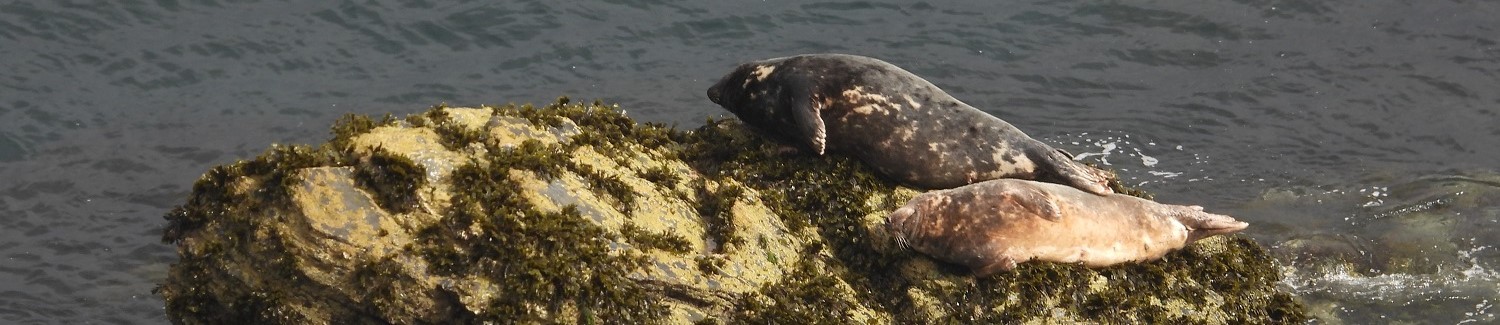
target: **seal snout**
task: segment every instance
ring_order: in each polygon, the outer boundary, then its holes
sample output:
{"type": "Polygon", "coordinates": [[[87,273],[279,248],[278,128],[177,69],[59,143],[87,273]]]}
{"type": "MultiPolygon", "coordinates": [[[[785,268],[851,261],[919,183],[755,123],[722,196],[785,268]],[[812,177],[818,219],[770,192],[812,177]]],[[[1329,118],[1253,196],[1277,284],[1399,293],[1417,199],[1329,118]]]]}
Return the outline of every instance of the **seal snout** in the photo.
{"type": "Polygon", "coordinates": [[[720,83],[708,88],[707,93],[708,98],[713,102],[717,104],[721,104],[720,99],[721,91],[722,93],[721,87],[722,83],[720,83]]]}
{"type": "Polygon", "coordinates": [[[887,218],[885,226],[887,232],[895,241],[898,246],[902,249],[909,249],[910,247],[906,233],[903,229],[910,220],[909,219],[915,216],[916,210],[910,206],[905,206],[891,213],[887,218]]]}

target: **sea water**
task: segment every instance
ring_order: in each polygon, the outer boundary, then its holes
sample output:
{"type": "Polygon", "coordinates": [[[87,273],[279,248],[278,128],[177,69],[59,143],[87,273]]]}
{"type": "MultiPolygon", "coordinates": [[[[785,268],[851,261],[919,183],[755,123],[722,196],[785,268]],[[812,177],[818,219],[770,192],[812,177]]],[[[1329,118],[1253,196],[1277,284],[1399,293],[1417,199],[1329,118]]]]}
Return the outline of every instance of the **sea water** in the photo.
{"type": "Polygon", "coordinates": [[[150,1],[11,1],[0,3],[0,323],[166,323],[162,300],[150,292],[176,257],[173,248],[159,241],[166,211],[185,200],[194,180],[210,167],[254,156],[273,143],[320,143],[329,137],[327,126],[344,113],[408,115],[435,104],[465,105],[547,102],[560,95],[618,103],[635,119],[695,128],[707,118],[730,116],[705,98],[704,90],[738,62],[803,53],[838,52],[879,57],[923,76],[960,99],[1015,124],[1032,136],[1119,172],[1122,178],[1168,203],[1197,205],[1253,223],[1245,233],[1269,248],[1284,264],[1285,288],[1298,294],[1326,322],[1496,323],[1500,251],[1500,150],[1500,3],[1492,1],[1254,1],[890,1],[298,1],[154,0],[150,1]]]}

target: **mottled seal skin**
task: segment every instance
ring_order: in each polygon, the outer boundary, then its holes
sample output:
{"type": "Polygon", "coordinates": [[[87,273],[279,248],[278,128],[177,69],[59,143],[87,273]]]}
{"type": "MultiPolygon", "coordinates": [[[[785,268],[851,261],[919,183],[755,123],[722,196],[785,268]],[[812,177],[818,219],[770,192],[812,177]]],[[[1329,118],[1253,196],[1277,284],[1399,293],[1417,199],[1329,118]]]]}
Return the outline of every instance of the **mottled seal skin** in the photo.
{"type": "Polygon", "coordinates": [[[1238,232],[1249,225],[1228,216],[1203,212],[1201,207],[1163,204],[1122,194],[1095,195],[1062,185],[1014,179],[998,179],[947,190],[922,193],[887,217],[886,228],[900,245],[940,260],[969,267],[976,276],[986,276],[998,271],[1011,270],[1019,263],[1034,260],[1070,263],[1081,262],[1090,268],[1132,261],[1155,260],[1169,252],[1210,236],[1238,232]]]}
{"type": "Polygon", "coordinates": [[[892,64],[874,58],[837,54],[811,54],[749,62],[739,66],[707,91],[708,97],[762,133],[800,146],[820,155],[829,150],[855,156],[881,173],[909,186],[925,189],[951,188],[991,179],[1008,178],[1032,179],[1067,184],[1097,194],[1112,193],[1107,185],[1109,174],[1073,160],[1071,155],[1033,139],[1009,123],[957,100],[931,83],[892,64]]]}

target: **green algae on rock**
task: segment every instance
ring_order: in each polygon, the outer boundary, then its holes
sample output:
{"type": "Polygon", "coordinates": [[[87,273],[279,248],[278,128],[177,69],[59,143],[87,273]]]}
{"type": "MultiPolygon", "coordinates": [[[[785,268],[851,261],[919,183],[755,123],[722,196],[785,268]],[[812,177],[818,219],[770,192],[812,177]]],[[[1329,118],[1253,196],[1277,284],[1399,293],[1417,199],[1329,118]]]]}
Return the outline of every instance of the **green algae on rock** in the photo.
{"type": "Polygon", "coordinates": [[[1040,321],[1218,323],[1303,321],[1302,305],[1274,286],[1280,277],[1266,252],[1244,236],[1207,240],[1159,260],[1093,270],[1069,264],[1027,263],[1014,271],[976,280],[957,269],[892,247],[881,225],[886,214],[918,193],[877,177],[869,168],[847,157],[791,154],[733,121],[713,121],[691,132],[634,122],[615,107],[562,100],[545,106],[452,108],[441,105],[403,119],[347,116],[334,126],[334,138],[321,147],[277,146],[256,159],[214,168],[199,180],[187,202],[169,213],[164,240],[177,246],[180,258],[158,291],[167,301],[167,313],[178,323],[520,322],[823,323],[1035,322],[1040,321]]]}

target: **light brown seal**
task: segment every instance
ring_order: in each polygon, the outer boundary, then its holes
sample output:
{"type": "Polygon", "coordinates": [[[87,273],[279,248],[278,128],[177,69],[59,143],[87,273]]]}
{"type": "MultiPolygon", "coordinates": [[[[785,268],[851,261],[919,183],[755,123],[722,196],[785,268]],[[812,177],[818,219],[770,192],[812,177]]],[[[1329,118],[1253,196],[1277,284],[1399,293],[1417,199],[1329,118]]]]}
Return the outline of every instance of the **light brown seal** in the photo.
{"type": "Polygon", "coordinates": [[[837,54],[810,54],[743,63],[706,91],[709,98],[764,134],[798,146],[819,155],[829,151],[852,155],[884,175],[909,186],[925,189],[945,189],[997,178],[1019,178],[1061,183],[1099,194],[1112,193],[1107,184],[1110,174],[1075,161],[1071,155],[1032,138],[1011,124],[962,102],[925,80],[892,64],[874,58],[837,54]]]}
{"type": "Polygon", "coordinates": [[[1091,267],[1107,266],[1130,261],[1153,260],[1202,238],[1244,230],[1249,225],[1228,216],[1203,212],[1201,207],[1163,204],[1122,194],[1094,195],[1067,186],[1014,179],[1001,179],[920,194],[887,217],[886,227],[900,245],[940,260],[969,267],[976,276],[985,276],[998,271],[1013,269],[1018,263],[1034,260],[1070,263],[1079,262],[1091,267]]]}

